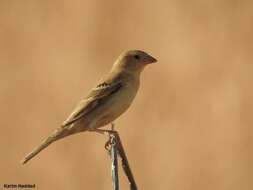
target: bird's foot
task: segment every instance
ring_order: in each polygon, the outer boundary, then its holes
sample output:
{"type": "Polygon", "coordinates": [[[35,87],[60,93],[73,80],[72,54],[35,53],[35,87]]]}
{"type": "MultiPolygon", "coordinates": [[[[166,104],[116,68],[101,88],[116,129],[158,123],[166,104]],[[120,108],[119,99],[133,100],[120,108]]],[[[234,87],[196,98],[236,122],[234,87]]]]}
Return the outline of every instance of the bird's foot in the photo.
{"type": "Polygon", "coordinates": [[[111,147],[112,144],[115,143],[115,140],[113,139],[117,138],[118,134],[118,132],[114,130],[114,125],[115,124],[111,123],[111,130],[97,129],[90,130],[93,132],[96,132],[100,134],[107,135],[109,136],[109,140],[105,143],[104,148],[105,146],[105,149],[109,151],[111,147]]]}

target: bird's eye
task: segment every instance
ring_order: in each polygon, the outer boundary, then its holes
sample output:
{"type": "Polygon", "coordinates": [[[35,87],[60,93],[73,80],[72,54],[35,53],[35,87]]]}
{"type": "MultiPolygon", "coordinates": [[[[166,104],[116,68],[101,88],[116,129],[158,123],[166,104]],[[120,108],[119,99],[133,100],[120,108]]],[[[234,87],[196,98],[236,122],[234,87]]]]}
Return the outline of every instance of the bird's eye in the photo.
{"type": "Polygon", "coordinates": [[[134,55],[134,58],[138,60],[140,59],[140,56],[138,55],[134,55]]]}

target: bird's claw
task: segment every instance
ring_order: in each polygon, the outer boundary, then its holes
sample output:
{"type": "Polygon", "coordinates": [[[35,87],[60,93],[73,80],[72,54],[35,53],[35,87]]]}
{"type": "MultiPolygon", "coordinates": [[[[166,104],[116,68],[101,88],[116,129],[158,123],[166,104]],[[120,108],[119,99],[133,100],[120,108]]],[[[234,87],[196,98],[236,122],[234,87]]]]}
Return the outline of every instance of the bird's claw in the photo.
{"type": "Polygon", "coordinates": [[[112,150],[111,149],[111,138],[105,143],[104,148],[108,151],[112,150]]]}
{"type": "Polygon", "coordinates": [[[113,144],[114,146],[116,144],[116,140],[114,135],[113,134],[112,132],[110,135],[109,133],[109,138],[107,142],[106,142],[104,146],[107,151],[110,151],[113,144]]]}

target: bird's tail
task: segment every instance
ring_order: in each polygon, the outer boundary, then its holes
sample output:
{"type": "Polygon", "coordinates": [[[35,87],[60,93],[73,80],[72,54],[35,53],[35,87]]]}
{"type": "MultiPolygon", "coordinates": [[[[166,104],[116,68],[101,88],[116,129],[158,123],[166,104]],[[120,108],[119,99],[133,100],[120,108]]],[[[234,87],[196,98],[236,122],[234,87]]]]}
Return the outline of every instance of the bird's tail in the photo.
{"type": "Polygon", "coordinates": [[[66,131],[62,128],[58,128],[58,129],[54,131],[52,135],[51,135],[47,138],[44,140],[43,141],[40,145],[34,148],[34,150],[25,156],[23,160],[19,161],[23,164],[25,164],[26,163],[40,152],[47,147],[52,143],[57,140],[64,137],[70,135],[66,133],[68,131],[66,131]]]}
{"type": "Polygon", "coordinates": [[[26,163],[40,152],[48,146],[53,142],[56,140],[54,138],[50,136],[51,137],[49,137],[46,139],[38,146],[33,149],[32,152],[31,152],[25,156],[23,160],[21,160],[21,163],[24,164],[26,163]]]}

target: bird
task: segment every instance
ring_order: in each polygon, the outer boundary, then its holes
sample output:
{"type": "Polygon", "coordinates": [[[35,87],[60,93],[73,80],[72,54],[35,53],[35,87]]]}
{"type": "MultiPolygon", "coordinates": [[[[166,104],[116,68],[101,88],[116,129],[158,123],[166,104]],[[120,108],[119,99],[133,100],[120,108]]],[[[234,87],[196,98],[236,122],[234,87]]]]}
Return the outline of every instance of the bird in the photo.
{"type": "Polygon", "coordinates": [[[73,111],[61,125],[53,131],[51,135],[42,141],[40,145],[36,147],[20,161],[25,164],[40,152],[54,142],[67,136],[81,132],[89,131],[92,132],[103,132],[101,128],[111,123],[126,111],[132,103],[136,95],[140,85],[140,75],[146,66],[158,61],[156,59],[147,53],[141,50],[129,50],[124,52],[117,58],[108,74],[100,80],[95,87],[91,89],[91,90],[85,98],[81,100],[73,111]]]}

